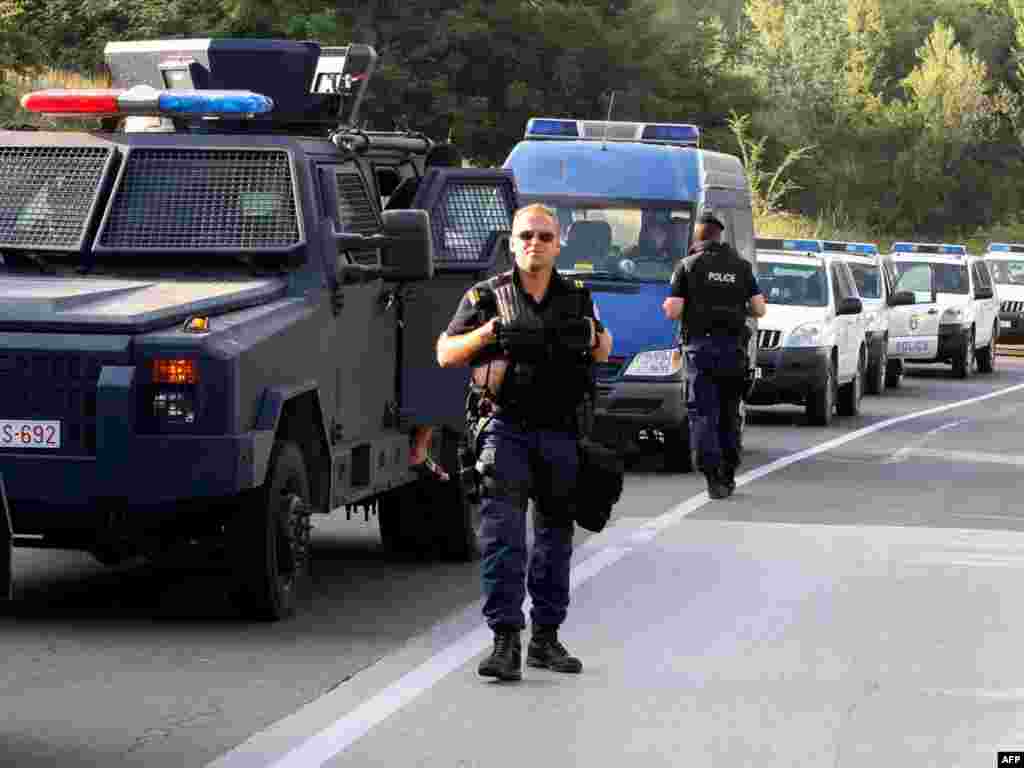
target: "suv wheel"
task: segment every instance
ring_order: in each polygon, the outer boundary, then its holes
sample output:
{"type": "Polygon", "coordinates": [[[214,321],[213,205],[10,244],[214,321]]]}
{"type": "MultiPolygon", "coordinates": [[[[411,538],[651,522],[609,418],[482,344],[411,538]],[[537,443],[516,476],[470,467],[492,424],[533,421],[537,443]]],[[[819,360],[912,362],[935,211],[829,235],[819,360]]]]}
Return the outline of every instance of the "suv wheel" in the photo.
{"type": "Polygon", "coordinates": [[[887,338],[882,343],[882,352],[878,361],[868,367],[866,378],[866,391],[870,394],[882,394],[888,382],[888,365],[887,338]]]}
{"type": "Polygon", "coordinates": [[[888,388],[897,389],[901,387],[904,373],[904,368],[903,361],[899,359],[888,359],[885,371],[885,383],[888,388]]]}
{"type": "Polygon", "coordinates": [[[244,615],[256,619],[273,621],[293,616],[299,600],[309,588],[311,551],[308,501],[310,497],[308,475],[301,451],[295,442],[279,441],[274,444],[265,485],[245,495],[228,524],[228,547],[234,581],[233,597],[244,615]]]}
{"type": "Polygon", "coordinates": [[[857,368],[853,379],[839,390],[838,407],[839,414],[843,416],[854,416],[859,415],[864,390],[863,386],[864,380],[865,356],[863,347],[859,355],[857,368]]]}
{"type": "Polygon", "coordinates": [[[954,374],[957,378],[966,379],[970,377],[974,371],[976,362],[975,345],[975,333],[973,327],[960,355],[954,362],[953,368],[954,374]]]}
{"type": "Polygon", "coordinates": [[[995,348],[998,332],[998,326],[994,326],[992,332],[990,343],[984,348],[977,351],[977,364],[979,372],[988,374],[994,372],[996,367],[996,352],[995,348]]]}
{"type": "Polygon", "coordinates": [[[835,410],[836,396],[836,374],[834,362],[827,367],[825,380],[819,388],[811,392],[806,403],[806,414],[809,424],[820,426],[827,426],[831,424],[835,410]]]}

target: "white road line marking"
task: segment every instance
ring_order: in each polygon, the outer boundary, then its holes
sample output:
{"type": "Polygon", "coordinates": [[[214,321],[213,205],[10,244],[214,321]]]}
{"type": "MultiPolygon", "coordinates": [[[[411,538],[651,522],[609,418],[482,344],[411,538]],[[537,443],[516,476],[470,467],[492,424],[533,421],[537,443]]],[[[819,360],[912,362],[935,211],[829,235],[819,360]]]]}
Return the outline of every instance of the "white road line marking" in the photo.
{"type": "Polygon", "coordinates": [[[939,427],[929,431],[919,438],[909,443],[895,452],[887,459],[883,463],[888,464],[902,462],[913,453],[917,453],[919,448],[933,436],[939,433],[963,424],[967,423],[968,419],[962,419],[939,427]]]}
{"type": "Polygon", "coordinates": [[[930,695],[997,700],[1024,700],[1024,689],[943,689],[927,688],[921,692],[930,695]]]}
{"type": "Polygon", "coordinates": [[[981,514],[951,513],[951,517],[967,519],[981,519],[1004,520],[1024,522],[1024,516],[1006,515],[981,514]]]}
{"type": "MultiPolygon", "coordinates": [[[[275,768],[309,768],[322,765],[341,753],[378,724],[393,714],[486,648],[492,636],[485,625],[481,625],[400,678],[324,729],[313,735],[279,758],[260,761],[257,765],[275,768]]],[[[983,395],[884,420],[782,458],[737,476],[735,484],[739,487],[803,460],[829,451],[893,425],[986,401],[993,398],[1024,390],[1023,383],[983,395]]],[[[649,541],[709,502],[708,493],[702,492],[678,504],[649,522],[633,535],[632,540],[639,543],[641,534],[649,541]]],[[[633,550],[626,548],[606,547],[572,569],[572,589],[619,560],[633,550]]],[[[230,768],[253,765],[247,744],[262,734],[258,734],[211,764],[207,768],[230,768]]],[[[285,719],[293,723],[303,715],[301,709],[285,719]]],[[[309,707],[332,695],[328,693],[309,707]]]]}
{"type": "Polygon", "coordinates": [[[956,463],[984,463],[1014,466],[1024,466],[1024,455],[1011,455],[972,451],[927,449],[920,448],[912,451],[914,455],[920,457],[941,459],[956,463]]]}

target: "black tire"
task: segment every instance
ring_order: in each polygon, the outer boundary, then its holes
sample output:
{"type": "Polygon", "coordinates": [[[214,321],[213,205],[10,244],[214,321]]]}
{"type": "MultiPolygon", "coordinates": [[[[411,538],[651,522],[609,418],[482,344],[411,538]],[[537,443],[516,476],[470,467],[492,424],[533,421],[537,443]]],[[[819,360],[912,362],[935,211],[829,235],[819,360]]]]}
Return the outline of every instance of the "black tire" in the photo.
{"type": "Polygon", "coordinates": [[[993,326],[991,339],[989,345],[984,348],[977,351],[977,366],[980,373],[990,374],[995,372],[996,366],[996,354],[995,349],[998,333],[998,326],[993,326]]]}
{"type": "Polygon", "coordinates": [[[829,426],[832,422],[835,411],[836,399],[836,378],[835,363],[833,362],[827,369],[825,382],[816,390],[812,391],[808,397],[805,410],[808,422],[816,426],[829,426]]]}
{"type": "Polygon", "coordinates": [[[309,589],[311,556],[309,514],[310,487],[305,461],[297,443],[279,440],[273,447],[265,484],[244,497],[228,524],[228,549],[234,583],[232,598],[247,618],[270,621],[285,619],[294,615],[299,601],[305,597],[309,589]]]}
{"type": "Polygon", "coordinates": [[[663,448],[663,467],[665,472],[676,473],[689,473],[693,471],[693,465],[690,441],[689,424],[687,419],[681,425],[663,430],[664,439],[663,448]]]}
{"type": "Polygon", "coordinates": [[[119,565],[129,558],[131,554],[112,546],[90,548],[89,553],[96,561],[105,566],[111,567],[119,565]]]}
{"type": "Polygon", "coordinates": [[[859,355],[857,368],[853,380],[840,388],[837,406],[838,413],[842,416],[856,416],[860,414],[862,400],[864,392],[864,384],[865,356],[863,347],[859,355]]]}
{"type": "Polygon", "coordinates": [[[897,389],[901,387],[904,373],[904,368],[903,361],[898,359],[897,360],[889,359],[887,363],[885,371],[885,379],[886,387],[892,389],[897,389]]]}
{"type": "Polygon", "coordinates": [[[383,545],[394,556],[419,560],[440,559],[465,562],[480,558],[478,535],[480,505],[469,502],[459,481],[458,468],[458,435],[449,429],[436,429],[431,453],[451,478],[447,482],[433,477],[422,478],[382,494],[378,500],[378,524],[383,545]]]}
{"type": "Polygon", "coordinates": [[[974,347],[975,337],[974,329],[972,328],[961,355],[953,362],[953,370],[955,377],[962,379],[968,379],[973,374],[976,362],[976,352],[974,347]]]}
{"type": "Polygon", "coordinates": [[[883,394],[887,384],[888,378],[887,374],[888,358],[887,348],[888,344],[887,339],[884,339],[882,345],[882,352],[878,360],[868,368],[866,378],[865,389],[868,394],[879,395],[883,394]]]}

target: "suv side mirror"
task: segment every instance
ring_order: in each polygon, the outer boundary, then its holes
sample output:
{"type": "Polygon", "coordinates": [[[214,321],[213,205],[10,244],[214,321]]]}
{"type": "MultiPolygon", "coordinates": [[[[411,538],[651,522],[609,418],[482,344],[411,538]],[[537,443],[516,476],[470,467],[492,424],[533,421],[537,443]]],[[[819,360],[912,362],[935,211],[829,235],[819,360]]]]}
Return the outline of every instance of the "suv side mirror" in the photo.
{"type": "Polygon", "coordinates": [[[912,292],[903,290],[904,291],[897,291],[889,296],[887,303],[890,307],[912,305],[916,303],[915,296],[912,292]]]}
{"type": "Polygon", "coordinates": [[[993,290],[980,287],[975,290],[975,299],[989,299],[993,298],[994,294],[993,290]]]}
{"type": "Polygon", "coordinates": [[[837,316],[861,314],[863,307],[861,298],[852,297],[847,297],[839,301],[837,308],[837,316]]]}

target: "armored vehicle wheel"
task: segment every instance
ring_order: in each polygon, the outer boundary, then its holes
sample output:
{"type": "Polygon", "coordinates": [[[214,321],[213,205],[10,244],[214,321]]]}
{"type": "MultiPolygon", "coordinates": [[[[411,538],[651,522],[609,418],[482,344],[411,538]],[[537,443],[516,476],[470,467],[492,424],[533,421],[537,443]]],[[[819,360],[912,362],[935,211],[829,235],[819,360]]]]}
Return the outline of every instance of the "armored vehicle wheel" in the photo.
{"type": "Polygon", "coordinates": [[[273,449],[265,484],[244,497],[228,526],[228,550],[234,583],[233,598],[245,616],[256,619],[274,621],[293,616],[299,600],[309,588],[311,551],[308,501],[310,497],[309,482],[304,459],[298,446],[294,442],[277,441],[273,449]]]}
{"type": "Polygon", "coordinates": [[[664,437],[663,453],[664,459],[664,471],[676,473],[688,473],[693,471],[688,420],[680,425],[663,431],[664,437]]]}
{"type": "Polygon", "coordinates": [[[89,554],[98,562],[103,565],[111,567],[120,564],[130,557],[130,553],[124,551],[112,546],[99,546],[89,550],[89,554]]]}
{"type": "Polygon", "coordinates": [[[479,505],[470,503],[466,498],[458,477],[458,434],[448,429],[436,429],[431,453],[448,474],[450,479],[443,481],[433,476],[428,476],[385,493],[378,499],[378,517],[382,541],[385,547],[395,555],[419,559],[438,558],[457,561],[472,561],[480,556],[477,530],[479,523],[479,505]]]}

